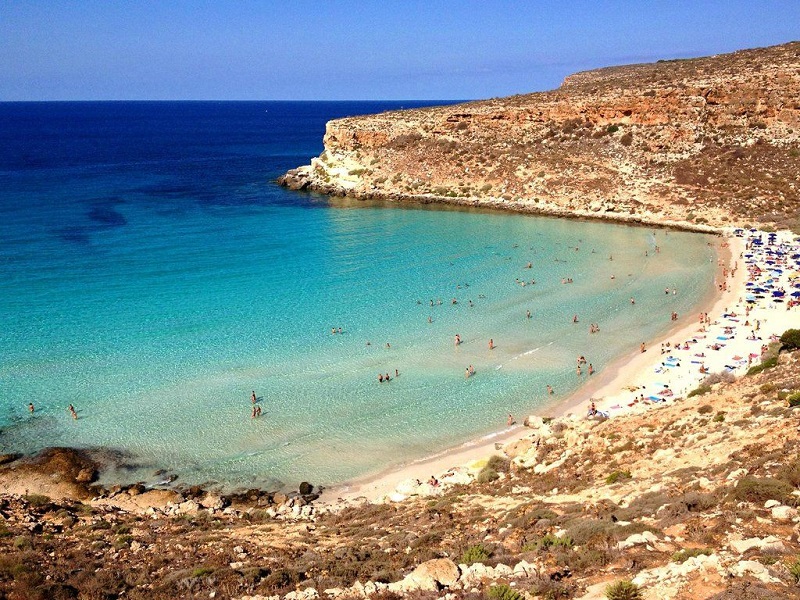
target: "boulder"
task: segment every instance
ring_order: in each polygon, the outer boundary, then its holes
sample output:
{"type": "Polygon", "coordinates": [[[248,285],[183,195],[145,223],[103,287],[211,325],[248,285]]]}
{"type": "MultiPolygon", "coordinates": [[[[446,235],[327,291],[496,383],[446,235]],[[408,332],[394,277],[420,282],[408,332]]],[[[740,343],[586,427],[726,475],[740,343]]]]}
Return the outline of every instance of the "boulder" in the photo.
{"type": "Polygon", "coordinates": [[[533,446],[534,442],[531,438],[523,438],[523,439],[512,442],[504,446],[503,450],[508,457],[512,459],[526,454],[533,446]]]}
{"type": "Polygon", "coordinates": [[[785,549],[783,542],[774,536],[769,536],[764,538],[750,538],[742,540],[732,540],[729,545],[732,549],[739,554],[743,554],[752,549],[763,550],[768,550],[782,553],[785,549]]]}
{"type": "Polygon", "coordinates": [[[773,519],[780,521],[789,521],[793,519],[798,516],[798,512],[795,508],[787,506],[780,505],[772,508],[771,513],[773,519]]]}
{"type": "Polygon", "coordinates": [[[306,481],[302,481],[299,486],[299,491],[301,495],[308,495],[313,493],[314,486],[306,481]]]}
{"type": "Polygon", "coordinates": [[[458,580],[460,573],[458,566],[451,560],[446,558],[440,558],[427,561],[418,566],[413,572],[422,577],[430,577],[444,587],[452,587],[458,580]]]}
{"type": "Polygon", "coordinates": [[[226,504],[225,499],[220,495],[209,492],[202,497],[198,500],[199,505],[204,508],[208,509],[212,509],[219,510],[225,508],[226,504]]]}
{"type": "Polygon", "coordinates": [[[741,576],[749,575],[765,583],[780,583],[780,579],[775,578],[770,575],[767,568],[759,562],[755,561],[741,561],[730,568],[730,573],[735,576],[741,576]]]}
{"type": "Polygon", "coordinates": [[[137,483],[130,486],[127,490],[128,495],[133,496],[138,496],[146,491],[146,487],[141,483],[137,483]]]}
{"type": "Polygon", "coordinates": [[[389,584],[388,588],[390,592],[403,594],[413,591],[429,591],[436,592],[445,587],[453,587],[458,581],[460,572],[458,566],[450,559],[443,558],[428,560],[417,567],[401,581],[389,584]]]}

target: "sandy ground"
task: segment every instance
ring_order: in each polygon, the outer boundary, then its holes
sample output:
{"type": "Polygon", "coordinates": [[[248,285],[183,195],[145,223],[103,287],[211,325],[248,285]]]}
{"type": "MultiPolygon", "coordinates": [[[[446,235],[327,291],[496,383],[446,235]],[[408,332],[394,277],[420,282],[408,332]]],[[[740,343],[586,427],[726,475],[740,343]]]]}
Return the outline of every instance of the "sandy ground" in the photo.
{"type": "MultiPolygon", "coordinates": [[[[747,371],[749,361],[758,362],[763,344],[769,343],[771,335],[779,335],[788,328],[800,328],[800,311],[796,308],[788,311],[785,303],[775,303],[769,294],[753,303],[747,303],[748,269],[744,259],[746,239],[728,235],[721,239],[720,264],[716,278],[717,292],[701,310],[709,315],[710,323],[700,324],[700,314],[687,315],[660,339],[647,341],[647,350],[623,357],[583,386],[573,395],[541,410],[539,415],[585,417],[593,399],[598,410],[612,417],[629,412],[642,411],[679,397],[684,397],[707,376],[699,370],[703,366],[709,374],[727,370],[739,377],[747,371]],[[714,344],[725,344],[716,350],[714,344]],[[724,281],[726,290],[719,289],[724,281]],[[761,327],[756,331],[756,320],[761,327]]],[[[331,503],[361,499],[376,500],[402,496],[403,482],[418,480],[426,483],[434,473],[441,480],[442,474],[480,468],[481,464],[504,444],[527,436],[529,430],[522,426],[516,426],[387,472],[326,490],[321,501],[331,503]]],[[[777,282],[785,287],[792,269],[788,267],[777,282]]],[[[791,234],[783,233],[779,241],[791,241],[791,234]]],[[[762,269],[766,267],[763,255],[758,262],[762,269]]]]}

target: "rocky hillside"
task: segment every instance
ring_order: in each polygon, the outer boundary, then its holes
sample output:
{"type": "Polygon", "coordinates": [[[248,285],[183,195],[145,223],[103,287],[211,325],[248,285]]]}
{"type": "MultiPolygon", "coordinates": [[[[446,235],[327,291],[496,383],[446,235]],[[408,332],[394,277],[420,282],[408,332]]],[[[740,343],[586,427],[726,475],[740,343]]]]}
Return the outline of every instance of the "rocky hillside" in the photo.
{"type": "MultiPolygon", "coordinates": [[[[312,600],[319,598],[486,598],[502,600],[581,598],[714,600],[800,598],[800,457],[799,408],[789,407],[800,399],[800,352],[783,353],[733,384],[716,375],[687,399],[610,420],[530,418],[530,437],[508,445],[488,461],[471,484],[414,485],[413,496],[400,503],[322,507],[307,503],[303,496],[281,497],[253,492],[226,498],[197,489],[145,491],[141,486],[103,491],[100,497],[58,501],[34,492],[0,496],[0,599],[218,598],[312,600]]],[[[48,454],[47,469],[62,465],[61,482],[91,479],[84,461],[76,468],[48,454]]]]}
{"type": "Polygon", "coordinates": [[[337,120],[327,123],[324,152],[309,165],[289,172],[280,182],[290,187],[344,196],[491,206],[523,211],[590,216],[646,222],[718,227],[759,222],[800,229],[800,181],[800,41],[783,45],[703,58],[614,67],[571,75],[557,91],[337,120]]]}

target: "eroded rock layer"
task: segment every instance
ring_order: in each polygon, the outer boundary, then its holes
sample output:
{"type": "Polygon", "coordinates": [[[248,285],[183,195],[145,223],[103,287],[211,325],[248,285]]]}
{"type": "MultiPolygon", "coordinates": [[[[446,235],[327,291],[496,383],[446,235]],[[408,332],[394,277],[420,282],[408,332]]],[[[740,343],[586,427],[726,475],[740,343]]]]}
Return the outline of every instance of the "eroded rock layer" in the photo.
{"type": "Polygon", "coordinates": [[[703,58],[607,68],[570,75],[558,90],[498,99],[340,119],[328,123],[324,140],[325,151],[308,165],[289,172],[280,180],[285,186],[342,196],[476,204],[543,213],[593,216],[645,222],[717,227],[762,222],[792,227],[799,221],[798,174],[800,170],[800,41],[783,45],[703,58]]]}

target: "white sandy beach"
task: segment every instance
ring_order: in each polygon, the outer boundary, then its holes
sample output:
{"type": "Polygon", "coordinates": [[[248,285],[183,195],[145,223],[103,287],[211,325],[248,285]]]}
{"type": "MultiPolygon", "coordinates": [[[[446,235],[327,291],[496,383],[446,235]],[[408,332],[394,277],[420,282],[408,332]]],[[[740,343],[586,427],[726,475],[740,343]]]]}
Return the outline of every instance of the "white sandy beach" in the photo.
{"type": "MultiPolygon", "coordinates": [[[[646,341],[647,352],[636,352],[617,361],[569,397],[540,411],[540,415],[585,418],[592,400],[598,410],[612,418],[630,412],[648,410],[686,396],[709,374],[729,372],[738,377],[746,373],[749,366],[760,361],[762,347],[788,328],[800,328],[800,311],[792,306],[795,278],[800,283],[800,274],[791,256],[800,254],[800,247],[791,233],[740,232],[738,237],[731,231],[721,238],[720,259],[723,264],[716,273],[717,292],[704,312],[711,323],[701,324],[699,314],[683,316],[669,332],[660,339],[646,341]],[[747,248],[748,240],[760,237],[764,245],[747,248]],[[754,294],[753,289],[765,290],[754,294]],[[778,297],[782,289],[786,295],[778,297]]],[[[424,483],[434,474],[443,484],[467,482],[503,444],[527,437],[531,430],[518,425],[380,475],[327,490],[321,499],[327,503],[360,500],[400,500],[412,494],[429,494],[437,491],[424,483]]]]}

